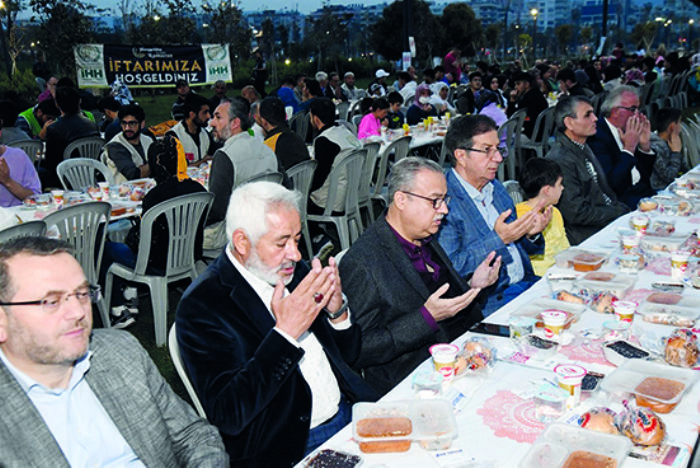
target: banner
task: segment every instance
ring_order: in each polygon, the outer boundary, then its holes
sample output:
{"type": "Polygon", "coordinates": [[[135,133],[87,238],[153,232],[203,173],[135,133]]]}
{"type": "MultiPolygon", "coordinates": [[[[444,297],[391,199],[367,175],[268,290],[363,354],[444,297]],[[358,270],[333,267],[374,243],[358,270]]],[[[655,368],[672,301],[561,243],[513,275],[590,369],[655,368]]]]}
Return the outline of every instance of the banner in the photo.
{"type": "Polygon", "coordinates": [[[182,79],[193,85],[211,84],[218,80],[232,81],[232,72],[228,46],[224,44],[203,44],[199,46],[176,46],[146,47],[94,44],[82,44],[74,47],[79,87],[108,87],[117,79],[131,88],[146,87],[173,87],[178,79],[182,79]]]}

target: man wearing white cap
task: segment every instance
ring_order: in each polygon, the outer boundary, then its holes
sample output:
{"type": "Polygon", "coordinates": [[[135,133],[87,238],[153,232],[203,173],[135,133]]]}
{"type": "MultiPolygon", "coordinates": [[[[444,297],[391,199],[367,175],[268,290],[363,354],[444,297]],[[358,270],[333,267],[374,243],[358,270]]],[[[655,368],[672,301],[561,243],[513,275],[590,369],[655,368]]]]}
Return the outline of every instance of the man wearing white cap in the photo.
{"type": "Polygon", "coordinates": [[[340,86],[348,100],[353,101],[363,98],[366,94],[364,90],[360,89],[355,86],[355,74],[351,71],[349,71],[344,74],[344,83],[340,86]]]}
{"type": "MultiPolygon", "coordinates": [[[[385,96],[387,93],[387,87],[385,83],[386,77],[390,76],[385,70],[380,68],[375,73],[375,79],[370,85],[370,90],[374,84],[379,84],[381,87],[380,96],[385,96]]],[[[372,94],[374,93],[369,93],[372,94]]]]}

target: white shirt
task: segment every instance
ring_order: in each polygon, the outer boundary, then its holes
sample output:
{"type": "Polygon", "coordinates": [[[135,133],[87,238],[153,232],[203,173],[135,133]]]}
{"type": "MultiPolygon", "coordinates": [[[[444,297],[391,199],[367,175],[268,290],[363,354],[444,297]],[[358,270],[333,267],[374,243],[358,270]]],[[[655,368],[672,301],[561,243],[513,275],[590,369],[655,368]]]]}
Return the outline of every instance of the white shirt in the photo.
{"type": "Polygon", "coordinates": [[[0,358],[37,409],[70,465],[83,468],[94,467],[116,467],[144,468],[143,464],[126,441],[84,378],[90,367],[91,351],[75,363],[67,388],[50,389],[39,383],[12,365],[0,349],[0,358]]]}
{"type": "MultiPolygon", "coordinates": [[[[500,215],[493,204],[493,183],[489,182],[479,191],[465,180],[453,169],[451,169],[467,193],[472,199],[489,228],[493,230],[497,219],[500,215]]],[[[524,266],[519,252],[515,244],[504,244],[514,261],[505,264],[510,280],[510,284],[514,284],[520,281],[524,278],[524,266]]]]}
{"type": "MultiPolygon", "coordinates": [[[[276,327],[274,329],[296,347],[301,347],[305,352],[299,364],[303,376],[310,388],[312,397],[311,423],[309,428],[313,428],[331,418],[337,413],[341,396],[339,386],[326,355],[320,343],[312,332],[307,331],[297,340],[276,327]]],[[[230,244],[226,249],[227,256],[234,266],[260,298],[270,313],[274,320],[276,320],[271,309],[271,302],[275,287],[256,276],[246,268],[234,257],[230,244]]],[[[331,323],[336,329],[346,329],[352,326],[348,315],[348,319],[336,325],[331,323]]],[[[285,297],[290,292],[285,288],[285,297]]]]}

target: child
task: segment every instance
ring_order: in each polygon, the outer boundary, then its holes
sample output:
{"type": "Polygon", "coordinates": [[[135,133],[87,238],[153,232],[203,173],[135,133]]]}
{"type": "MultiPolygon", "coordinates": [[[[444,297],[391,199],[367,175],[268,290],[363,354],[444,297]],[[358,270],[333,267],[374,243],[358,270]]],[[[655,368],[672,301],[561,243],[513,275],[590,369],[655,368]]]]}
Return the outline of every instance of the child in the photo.
{"type": "Polygon", "coordinates": [[[527,201],[520,203],[516,206],[517,217],[521,217],[543,200],[546,207],[552,206],[552,218],[548,226],[542,231],[545,241],[545,254],[534,255],[530,257],[535,274],[542,276],[555,262],[555,255],[570,247],[564,227],[562,215],[559,210],[551,205],[557,204],[564,188],[562,184],[563,174],[559,164],[551,160],[540,158],[534,158],[527,162],[521,172],[519,182],[527,201]]]}
{"type": "Polygon", "coordinates": [[[654,120],[657,128],[657,135],[652,135],[651,146],[656,156],[652,173],[650,180],[652,188],[656,192],[664,189],[680,175],[688,170],[682,155],[682,145],[680,136],[681,130],[681,110],[673,108],[661,108],[658,111],[654,120]]]}
{"type": "Polygon", "coordinates": [[[364,139],[376,136],[381,136],[381,127],[387,124],[385,120],[389,111],[390,106],[388,102],[385,98],[379,98],[374,100],[370,108],[370,112],[363,117],[358,128],[358,139],[364,139]]]}
{"type": "Polygon", "coordinates": [[[394,91],[389,94],[387,98],[390,106],[388,116],[388,129],[398,129],[403,127],[405,121],[405,117],[400,109],[404,102],[404,97],[398,92],[394,91]]]}

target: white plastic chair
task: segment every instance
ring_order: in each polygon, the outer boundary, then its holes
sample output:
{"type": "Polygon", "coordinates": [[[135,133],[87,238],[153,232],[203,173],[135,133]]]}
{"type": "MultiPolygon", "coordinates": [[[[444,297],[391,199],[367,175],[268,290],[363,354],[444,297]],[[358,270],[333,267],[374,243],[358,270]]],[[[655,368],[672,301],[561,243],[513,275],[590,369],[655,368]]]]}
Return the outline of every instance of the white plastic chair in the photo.
{"type": "Polygon", "coordinates": [[[499,167],[498,173],[500,180],[504,180],[504,172],[507,171],[507,178],[514,181],[516,177],[516,170],[519,165],[520,141],[522,131],[522,127],[526,114],[526,110],[519,110],[512,115],[510,119],[503,123],[499,129],[499,142],[505,141],[505,144],[507,153],[504,157],[504,161],[499,167]]]}
{"type": "Polygon", "coordinates": [[[127,281],[145,284],[149,287],[154,315],[154,326],[157,346],[163,346],[166,342],[168,301],[168,283],[188,278],[194,280],[197,275],[194,255],[196,234],[202,217],[208,211],[214,195],[210,193],[196,193],[176,197],[160,203],[147,211],[142,218],[140,228],[140,239],[136,263],[133,269],[115,262],[107,270],[105,296],[109,307],[110,306],[113,278],[116,275],[127,281]],[[160,215],[165,215],[168,224],[169,242],[167,248],[168,253],[165,271],[163,277],[147,273],[151,247],[153,225],[160,215]]]}
{"type": "Polygon", "coordinates": [[[552,135],[554,127],[554,113],[555,107],[548,107],[539,114],[535,122],[535,125],[533,130],[532,139],[522,140],[521,143],[521,149],[527,149],[534,150],[539,158],[543,157],[549,147],[549,139],[552,135]]]}
{"type": "MultiPolygon", "coordinates": [[[[58,233],[58,237],[73,245],[75,257],[82,267],[87,279],[90,284],[97,285],[108,223],[110,218],[111,206],[108,202],[89,202],[64,208],[48,215],[43,219],[50,234],[55,226],[58,233]]],[[[102,297],[97,302],[104,328],[110,327],[109,312],[102,297]]]]}
{"type": "Polygon", "coordinates": [[[358,202],[358,190],[362,169],[363,161],[366,157],[366,149],[346,150],[351,153],[344,157],[341,152],[337,157],[343,159],[329,173],[330,183],[324,213],[320,215],[308,214],[308,221],[320,223],[333,223],[336,227],[340,236],[341,249],[347,249],[358,238],[362,231],[362,222],[360,216],[358,202]],[[344,197],[344,211],[342,215],[334,215],[333,210],[336,200],[342,195],[338,193],[339,181],[343,175],[346,179],[346,187],[344,197]]]}
{"type": "Polygon", "coordinates": [[[282,183],[284,177],[282,173],[276,172],[268,172],[266,173],[258,174],[240,183],[239,186],[245,184],[249,183],[265,181],[280,184],[282,183]]]}
{"type": "Polygon", "coordinates": [[[170,356],[177,373],[181,380],[191,400],[196,411],[202,418],[207,419],[206,414],[190,380],[188,374],[181,357],[177,340],[176,329],[176,324],[173,324],[168,335],[168,345],[170,356]]]}
{"type": "Polygon", "coordinates": [[[310,123],[310,117],[308,112],[302,112],[300,111],[295,114],[289,122],[289,127],[299,136],[305,141],[306,141],[308,130],[310,123]]]}
{"type": "Polygon", "coordinates": [[[34,163],[37,159],[38,155],[40,155],[44,150],[43,142],[38,140],[31,140],[27,139],[27,140],[16,141],[8,145],[8,146],[20,149],[26,153],[30,160],[34,163]]]}
{"type": "Polygon", "coordinates": [[[0,230],[0,244],[16,238],[34,236],[45,236],[47,227],[45,222],[41,220],[33,220],[7,228],[7,229],[0,230]]]}
{"type": "Polygon", "coordinates": [[[101,162],[95,159],[83,158],[75,158],[62,161],[57,167],[57,174],[65,190],[72,190],[85,191],[86,187],[97,187],[96,171],[100,173],[104,179],[110,186],[115,184],[114,178],[112,172],[101,162]]]}
{"type": "Polygon", "coordinates": [[[287,170],[288,177],[292,180],[293,186],[295,190],[301,193],[301,198],[299,210],[300,214],[302,228],[302,232],[308,255],[310,261],[314,254],[308,226],[307,211],[307,206],[311,184],[313,180],[313,176],[317,165],[317,160],[310,159],[296,164],[287,170]]]}
{"type": "Polygon", "coordinates": [[[410,136],[403,136],[392,141],[387,147],[380,151],[379,156],[379,160],[377,167],[376,178],[372,190],[371,199],[379,201],[385,206],[389,205],[383,193],[389,159],[392,152],[395,154],[395,161],[399,160],[407,155],[412,137],[410,136]]]}
{"type": "Polygon", "coordinates": [[[372,194],[372,181],[379,154],[381,143],[377,142],[367,142],[363,147],[368,151],[364,161],[362,171],[359,188],[358,201],[360,210],[366,209],[370,223],[376,219],[374,213],[371,196],[372,194]]]}
{"type": "Polygon", "coordinates": [[[105,140],[100,137],[86,137],[74,141],[69,144],[64,151],[63,156],[63,160],[71,159],[73,152],[77,150],[80,158],[87,158],[99,160],[101,155],[102,150],[105,144],[105,140]]]}
{"type": "Polygon", "coordinates": [[[515,205],[524,201],[524,194],[522,190],[518,181],[512,180],[507,180],[503,184],[506,190],[515,205]]]}

